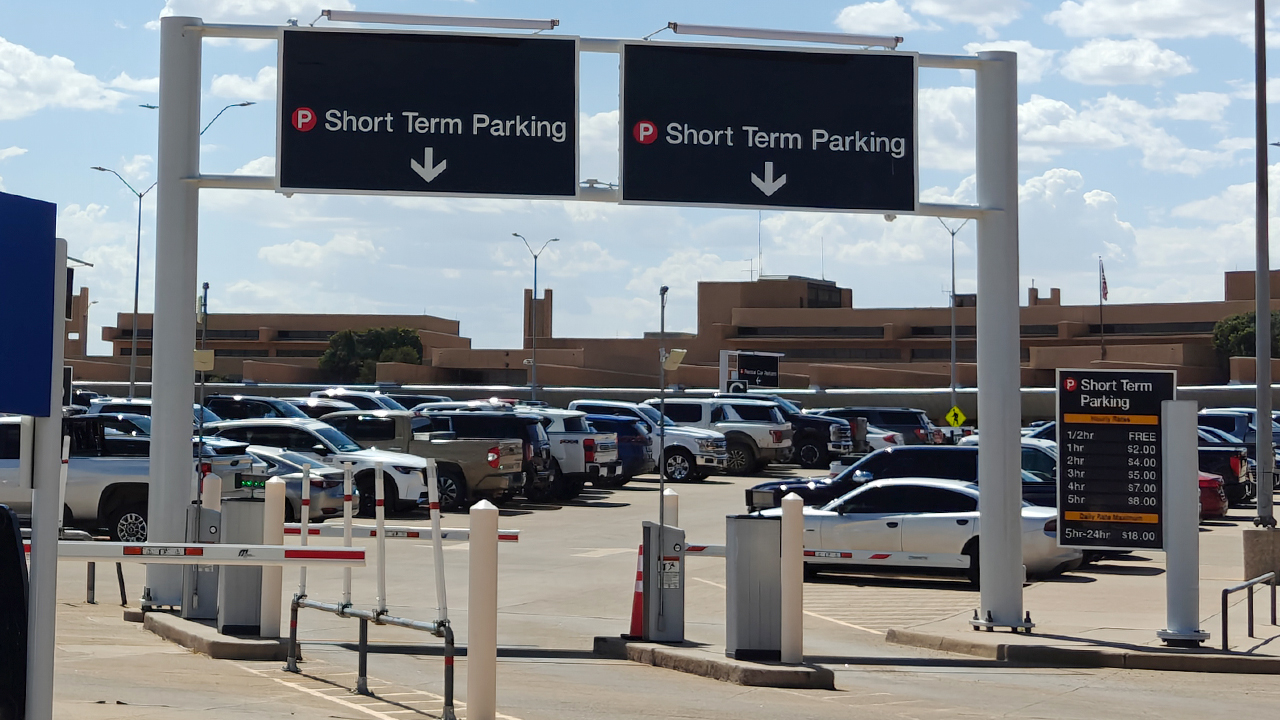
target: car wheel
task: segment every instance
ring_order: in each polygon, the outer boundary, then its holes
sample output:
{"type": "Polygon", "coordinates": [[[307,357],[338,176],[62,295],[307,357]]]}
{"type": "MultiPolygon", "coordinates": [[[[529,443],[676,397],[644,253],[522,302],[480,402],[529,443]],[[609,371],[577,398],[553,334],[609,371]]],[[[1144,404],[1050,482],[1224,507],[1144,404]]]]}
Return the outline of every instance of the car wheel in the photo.
{"type": "Polygon", "coordinates": [[[287,498],[286,497],[284,505],[284,521],[287,523],[294,523],[299,522],[297,510],[295,511],[293,503],[291,499],[287,498]]]}
{"type": "Polygon", "coordinates": [[[829,461],[827,449],[813,442],[806,442],[798,448],[796,453],[800,465],[807,469],[815,469],[829,466],[829,461]]]}
{"type": "Polygon", "coordinates": [[[729,442],[727,449],[728,456],[726,466],[726,473],[733,475],[746,475],[757,471],[757,459],[750,445],[742,442],[729,442]]]}
{"type": "Polygon", "coordinates": [[[437,483],[440,507],[441,511],[454,511],[464,506],[466,495],[466,487],[465,478],[455,470],[442,470],[437,473],[437,483]]]}
{"type": "Polygon", "coordinates": [[[965,575],[970,584],[976,588],[980,587],[979,541],[975,538],[967,544],[962,553],[969,558],[969,567],[965,570],[965,575]]]}
{"type": "Polygon", "coordinates": [[[398,485],[395,480],[391,475],[384,473],[383,477],[384,479],[383,487],[384,493],[384,512],[395,512],[398,508],[400,504],[398,485]]]}
{"type": "Polygon", "coordinates": [[[354,483],[359,493],[359,502],[357,510],[357,515],[363,517],[371,517],[375,516],[376,504],[375,491],[372,472],[365,472],[355,477],[354,483]]]}
{"type": "Polygon", "coordinates": [[[146,542],[148,533],[147,518],[147,501],[125,503],[113,510],[108,519],[108,526],[112,540],[118,542],[146,542]]]}
{"type": "Polygon", "coordinates": [[[693,480],[696,473],[696,463],[690,452],[686,448],[676,447],[668,450],[665,457],[666,475],[669,480],[677,482],[684,482],[693,480]]]}
{"type": "Polygon", "coordinates": [[[796,455],[796,449],[794,445],[790,447],[780,449],[777,454],[777,462],[781,464],[789,464],[797,462],[796,455]]]}

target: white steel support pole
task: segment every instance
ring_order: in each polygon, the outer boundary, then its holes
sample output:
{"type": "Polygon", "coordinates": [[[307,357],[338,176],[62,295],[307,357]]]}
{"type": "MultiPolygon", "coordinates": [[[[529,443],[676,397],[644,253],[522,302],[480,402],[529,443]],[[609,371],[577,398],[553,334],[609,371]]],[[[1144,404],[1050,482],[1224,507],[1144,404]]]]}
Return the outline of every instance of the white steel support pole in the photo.
{"type": "MultiPolygon", "coordinates": [[[[190,313],[191,299],[197,285],[197,247],[198,191],[196,184],[185,179],[199,175],[199,122],[201,79],[201,35],[183,27],[202,24],[198,18],[176,16],[161,18],[160,90],[154,310],[152,349],[152,428],[147,535],[152,542],[179,542],[184,540],[186,507],[194,498],[191,437],[196,329],[190,313]]],[[[150,565],[147,570],[147,595],[151,605],[178,605],[181,601],[181,567],[150,565]]]]}
{"type": "Polygon", "coordinates": [[[69,461],[70,435],[62,437],[60,456],[60,461],[61,465],[59,475],[59,495],[58,506],[60,509],[58,517],[59,536],[61,536],[61,532],[65,518],[65,513],[60,510],[65,507],[67,478],[69,461]]]}
{"type": "Polygon", "coordinates": [[[1020,431],[1021,427],[1018,274],[1017,100],[1016,52],[995,51],[979,53],[980,64],[976,72],[976,137],[978,202],[984,211],[978,222],[977,258],[978,276],[977,332],[978,414],[982,429],[982,451],[979,455],[981,612],[980,620],[1007,627],[1024,626],[1022,588],[1025,575],[1022,561],[1021,532],[1020,431]]]}
{"type": "Polygon", "coordinates": [[[428,458],[426,470],[429,502],[433,540],[433,563],[435,567],[435,578],[437,594],[437,620],[448,620],[448,607],[445,580],[443,542],[441,527],[440,507],[437,463],[435,458],[428,458]]]}
{"type": "Polygon", "coordinates": [[[386,543],[385,520],[385,477],[382,463],[377,461],[374,465],[375,507],[376,545],[377,553],[377,605],[376,612],[380,614],[386,613],[387,609],[386,578],[386,543]]]}
{"type": "Polygon", "coordinates": [[[803,573],[804,557],[803,538],[804,532],[803,499],[793,491],[782,499],[781,538],[781,607],[780,661],[789,664],[799,664],[803,662],[803,573]]]}
{"type": "Polygon", "coordinates": [[[1161,403],[1164,500],[1163,524],[1166,559],[1166,580],[1167,614],[1166,629],[1156,634],[1167,643],[1176,646],[1197,646],[1210,636],[1199,628],[1199,503],[1197,437],[1197,402],[1168,400],[1161,403]]]}
{"type": "Polygon", "coordinates": [[[53,714],[54,643],[56,621],[56,599],[59,532],[63,512],[60,500],[59,480],[62,470],[62,380],[65,333],[65,274],[67,248],[65,239],[56,239],[54,262],[55,279],[53,297],[45,299],[53,302],[53,346],[51,352],[50,417],[35,417],[33,428],[32,467],[31,548],[27,635],[26,720],[52,720],[53,714]]]}
{"type": "Polygon", "coordinates": [[[496,712],[497,587],[498,575],[497,541],[498,537],[498,509],[486,499],[474,504],[470,511],[469,567],[467,642],[467,720],[494,720],[496,712]]]}
{"type": "MultiPolygon", "coordinates": [[[[343,547],[352,547],[353,486],[353,464],[349,462],[342,463],[344,474],[344,484],[343,547]]],[[[343,595],[342,604],[348,607],[351,603],[351,589],[352,583],[351,568],[344,568],[343,577],[343,595]]]]}
{"type": "MultiPolygon", "coordinates": [[[[300,545],[305,548],[309,543],[310,495],[310,464],[304,462],[302,466],[303,472],[300,493],[300,510],[299,514],[300,528],[300,545]]],[[[299,569],[299,582],[297,594],[301,597],[306,597],[307,573],[306,567],[302,565],[299,569]]]]}
{"type": "MultiPolygon", "coordinates": [[[[280,637],[282,589],[282,566],[263,566],[261,584],[260,617],[260,636],[264,638],[276,638],[280,637]]],[[[285,505],[287,501],[285,489],[286,483],[278,477],[272,477],[265,484],[265,500],[262,545],[283,545],[284,537],[285,505]]]]}
{"type": "Polygon", "coordinates": [[[675,490],[668,488],[662,491],[662,500],[665,517],[665,523],[672,527],[680,527],[679,522],[679,495],[675,490]]]}
{"type": "Polygon", "coordinates": [[[1255,284],[1256,340],[1255,369],[1257,426],[1256,439],[1256,525],[1268,528],[1276,527],[1273,506],[1275,464],[1273,434],[1264,430],[1268,425],[1262,418],[1270,417],[1272,412],[1271,335],[1269,233],[1269,185],[1266,62],[1265,0],[1255,0],[1255,133],[1256,141],[1255,174],[1256,195],[1255,212],[1255,284]]]}

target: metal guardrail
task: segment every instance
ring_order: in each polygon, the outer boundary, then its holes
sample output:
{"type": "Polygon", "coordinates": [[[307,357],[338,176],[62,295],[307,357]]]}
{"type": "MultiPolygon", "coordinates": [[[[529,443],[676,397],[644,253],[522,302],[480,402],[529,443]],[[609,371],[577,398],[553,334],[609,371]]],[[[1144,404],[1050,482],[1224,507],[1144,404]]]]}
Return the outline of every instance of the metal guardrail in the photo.
{"type": "Polygon", "coordinates": [[[1240,591],[1247,591],[1247,619],[1248,637],[1254,637],[1254,586],[1264,583],[1269,583],[1271,590],[1271,625],[1277,625],[1277,577],[1275,572],[1270,572],[1240,584],[1222,590],[1221,599],[1221,617],[1222,651],[1229,651],[1228,630],[1228,599],[1231,594],[1240,591]]]}

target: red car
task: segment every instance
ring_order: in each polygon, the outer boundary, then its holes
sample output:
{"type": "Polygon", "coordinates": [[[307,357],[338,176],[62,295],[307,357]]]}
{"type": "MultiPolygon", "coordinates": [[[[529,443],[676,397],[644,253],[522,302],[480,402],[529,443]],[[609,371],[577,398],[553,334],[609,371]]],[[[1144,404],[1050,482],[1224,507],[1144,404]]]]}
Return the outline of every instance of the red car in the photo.
{"type": "Polygon", "coordinates": [[[1199,475],[1200,507],[1200,520],[1224,517],[1228,508],[1228,503],[1224,488],[1224,482],[1222,476],[1201,471],[1199,475]]]}

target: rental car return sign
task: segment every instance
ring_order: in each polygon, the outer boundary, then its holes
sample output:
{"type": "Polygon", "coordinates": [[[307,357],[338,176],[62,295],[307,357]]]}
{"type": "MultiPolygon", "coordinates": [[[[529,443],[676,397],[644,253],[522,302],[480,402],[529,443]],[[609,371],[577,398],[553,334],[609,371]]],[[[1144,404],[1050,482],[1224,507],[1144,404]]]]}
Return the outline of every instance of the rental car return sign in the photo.
{"type": "Polygon", "coordinates": [[[1163,489],[1161,401],[1175,399],[1175,372],[1152,372],[1058,369],[1057,376],[1058,494],[1059,544],[1070,547],[1116,549],[1163,549],[1163,489]]]}

